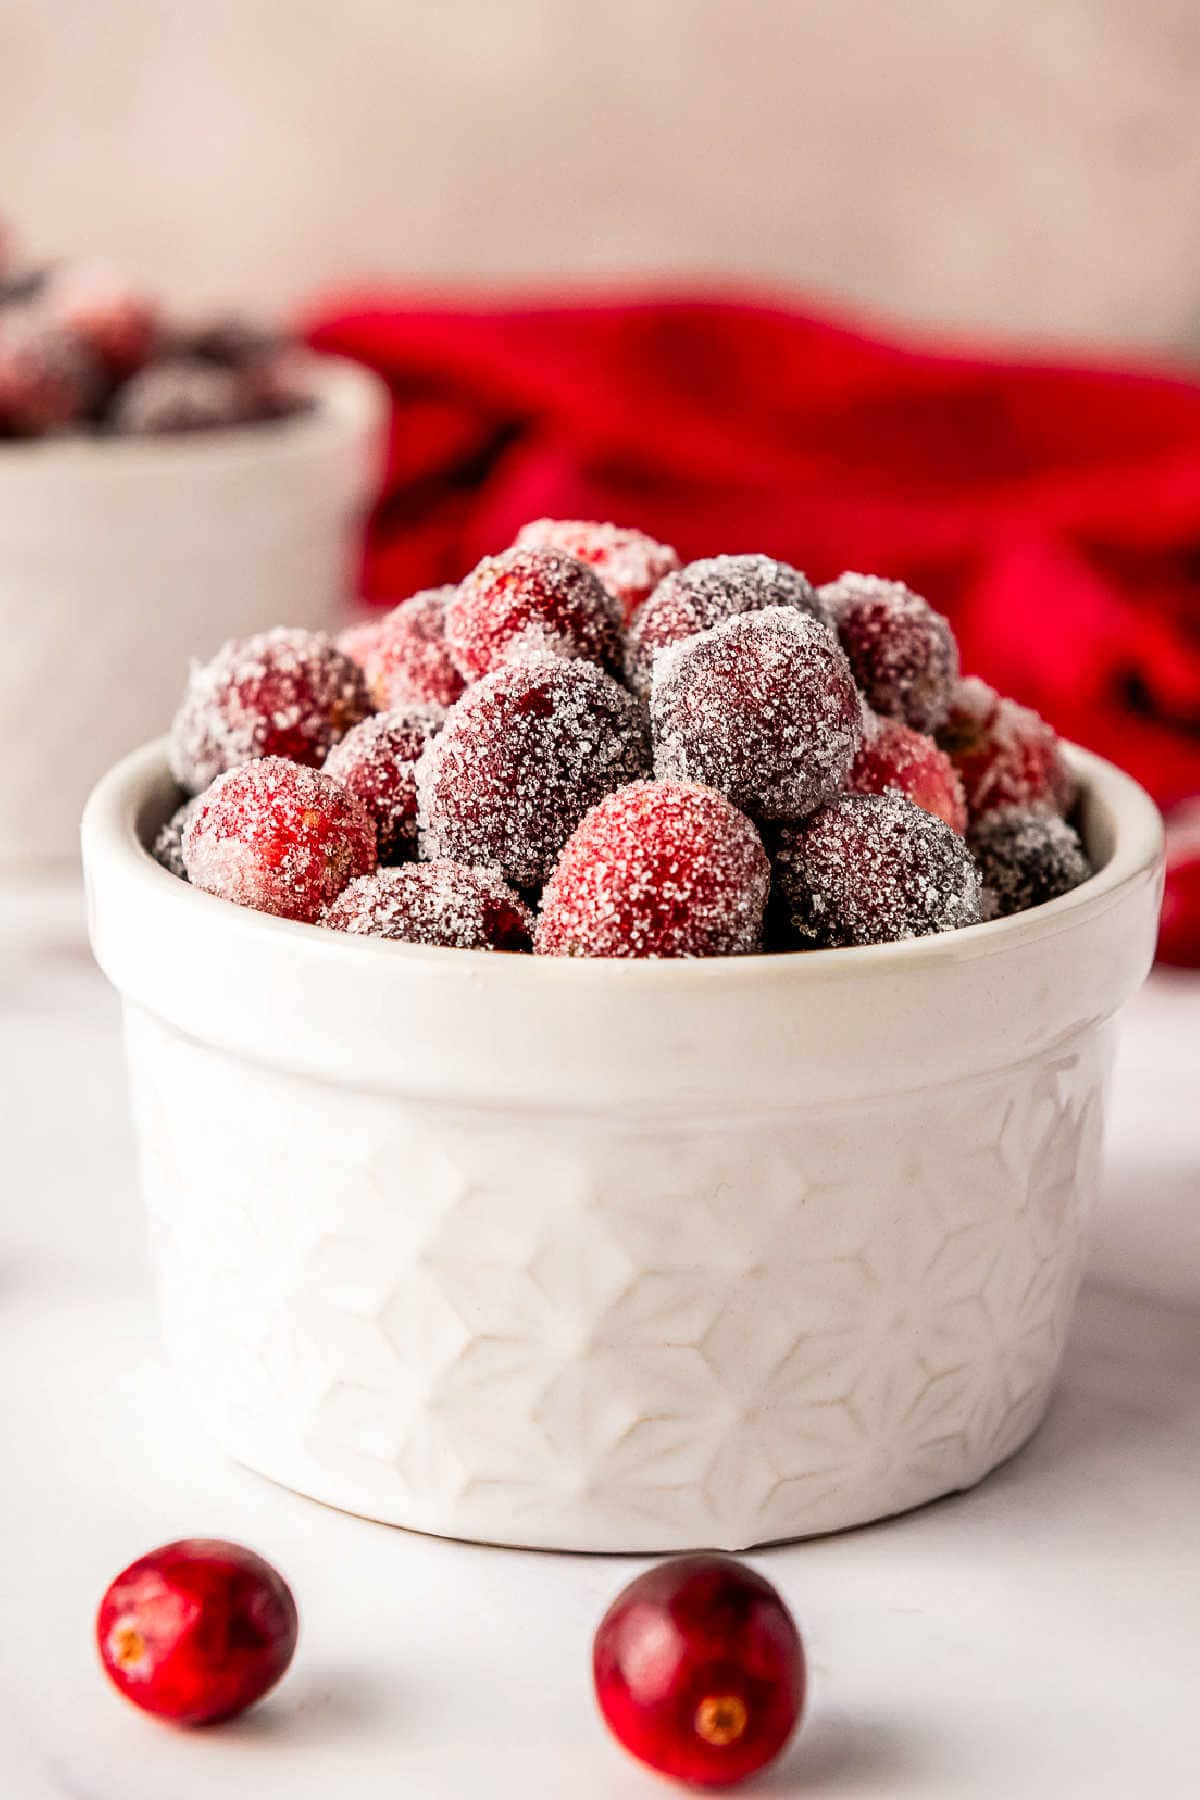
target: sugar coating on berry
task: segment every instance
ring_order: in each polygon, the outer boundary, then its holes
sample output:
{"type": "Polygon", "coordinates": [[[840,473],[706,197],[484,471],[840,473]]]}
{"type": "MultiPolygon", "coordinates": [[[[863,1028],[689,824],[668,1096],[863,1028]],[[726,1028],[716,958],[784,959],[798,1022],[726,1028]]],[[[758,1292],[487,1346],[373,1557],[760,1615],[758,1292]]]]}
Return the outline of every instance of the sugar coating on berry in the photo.
{"type": "Polygon", "coordinates": [[[444,715],[440,709],[412,707],[403,710],[376,714],[360,722],[332,748],[322,768],[362,801],[376,824],[379,860],[387,864],[417,854],[417,806],[415,768],[421,754],[440,726],[444,715]]]}
{"type": "Polygon", "coordinates": [[[221,429],[245,422],[248,417],[244,387],[236,372],[199,359],[178,357],[147,364],[119,388],[109,415],[113,430],[126,435],[157,435],[221,429]]]}
{"type": "Polygon", "coordinates": [[[981,912],[985,920],[1006,917],[1044,903],[1070,892],[1093,873],[1079,835],[1063,818],[1051,813],[1034,813],[1011,808],[991,811],[974,829],[969,840],[979,868],[982,884],[981,912]]]}
{"type": "Polygon", "coordinates": [[[961,835],[967,828],[967,809],[962,784],[952,762],[933,739],[893,719],[871,714],[865,718],[863,743],[847,778],[847,791],[863,794],[878,794],[894,789],[940,818],[961,835]]]}
{"type": "Polygon", "coordinates": [[[544,518],[528,522],[520,531],[515,541],[520,548],[557,549],[592,567],[621,608],[623,619],[628,621],[665,575],[681,567],[676,550],[638,530],[601,522],[544,518]]]}
{"type": "Polygon", "coordinates": [[[100,263],[75,263],[51,274],[44,301],[55,318],[82,343],[115,377],[127,377],[146,362],[155,345],[159,329],[158,309],[153,299],[120,270],[100,263]]]}
{"type": "Polygon", "coordinates": [[[629,693],[593,663],[545,656],[503,667],[470,688],[450,712],[443,729],[425,751],[417,767],[421,856],[498,867],[518,888],[533,888],[544,882],[569,836],[592,805],[615,789],[650,772],[644,711],[629,693]]]}
{"type": "Polygon", "coordinates": [[[101,372],[93,356],[72,332],[35,304],[11,306],[0,313],[0,429],[30,435],[59,430],[81,421],[97,398],[102,386],[101,372]]]}
{"type": "Polygon", "coordinates": [[[963,838],[943,822],[896,791],[877,796],[840,795],[800,824],[783,827],[776,853],[776,892],[784,918],[796,942],[809,948],[885,943],[951,931],[980,921],[980,886],[977,868],[963,838]]]}
{"type": "Polygon", "coordinates": [[[377,627],[374,644],[369,646],[363,664],[371,693],[380,708],[393,709],[413,704],[432,704],[448,709],[463,693],[465,681],[453,659],[446,638],[446,608],[456,589],[451,585],[419,592],[391,610],[377,627]]]}
{"type": "Polygon", "coordinates": [[[922,733],[932,731],[945,715],[958,673],[958,649],[949,621],[903,583],[848,571],[819,590],[827,604],[864,696],[878,714],[899,719],[922,733]]]}
{"type": "Polygon", "coordinates": [[[375,827],[362,801],[324,773],[273,755],[226,772],[205,791],[183,833],[183,859],[193,886],[242,906],[288,919],[313,921],[353,878],[372,872],[377,862],[375,827]]]}
{"type": "Polygon", "coordinates": [[[841,788],[862,739],[862,707],[849,665],[832,631],[820,620],[791,606],[741,613],[658,654],[651,703],[655,774],[659,779],[696,782],[716,789],[755,819],[798,819],[841,788]]]}
{"type": "Polygon", "coordinates": [[[1012,808],[1066,813],[1074,802],[1076,788],[1056,733],[1038,713],[998,694],[978,677],[968,677],[956,684],[948,713],[937,734],[938,742],[952,760],[962,781],[972,822],[995,810],[1012,808]]]}
{"type": "Polygon", "coordinates": [[[227,642],[207,664],[193,664],[183,700],[172,725],[168,753],[172,773],[188,793],[200,792],[220,773],[261,756],[283,756],[313,766],[322,764],[331,746],[373,709],[363,673],[325,634],[281,627],[249,638],[227,642]]]}
{"type": "Polygon", "coordinates": [[[153,841],[152,854],[155,860],[172,874],[186,881],[188,877],[183,858],[182,842],[183,834],[198,805],[199,796],[182,804],[160,828],[153,841]]]}
{"type": "Polygon", "coordinates": [[[637,782],[616,791],[592,808],[567,842],[544,892],[534,950],[541,955],[623,958],[690,958],[744,954],[759,950],[770,881],[770,863],[753,823],[713,789],[673,782],[637,782]]]}
{"type": "Polygon", "coordinates": [[[496,556],[484,558],[463,581],[446,606],[446,639],[457,665],[468,680],[478,679],[505,663],[545,654],[585,659],[606,667],[618,666],[620,609],[593,569],[558,550],[515,547],[496,556]]]}
{"type": "Polygon", "coordinates": [[[335,641],[338,649],[365,670],[368,657],[374,650],[379,640],[384,622],[385,615],[378,616],[346,627],[337,634],[335,641]]]}
{"type": "Polygon", "coordinates": [[[322,913],[319,923],[333,930],[403,942],[450,948],[529,953],[534,920],[526,904],[497,871],[441,859],[382,870],[353,882],[322,913]]]}
{"type": "Polygon", "coordinates": [[[665,577],[637,614],[626,636],[624,654],[625,676],[633,691],[647,699],[651,691],[655,656],[667,647],[749,611],[790,606],[828,623],[827,609],[807,577],[788,564],[760,554],[721,555],[695,561],[665,577]]]}

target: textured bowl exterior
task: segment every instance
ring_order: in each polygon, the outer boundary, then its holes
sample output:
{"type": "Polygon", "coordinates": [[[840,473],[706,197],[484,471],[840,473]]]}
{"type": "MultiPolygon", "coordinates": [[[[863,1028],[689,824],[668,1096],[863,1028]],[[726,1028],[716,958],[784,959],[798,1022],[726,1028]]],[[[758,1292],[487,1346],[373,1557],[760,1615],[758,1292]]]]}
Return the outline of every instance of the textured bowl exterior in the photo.
{"type": "Polygon", "coordinates": [[[79,811],[91,786],[129,741],[164,730],[180,697],[190,655],[279,622],[310,627],[331,625],[348,590],[364,512],[373,497],[381,464],[385,397],[376,378],[350,364],[322,358],[309,365],[314,411],[274,425],[176,439],[63,441],[0,445],[0,612],[7,648],[0,665],[0,869],[76,857],[79,811]]]}
{"type": "Polygon", "coordinates": [[[1079,1279],[1097,1168],[1115,1012],[1149,967],[1158,899],[1159,828],[1152,806],[1123,775],[1081,755],[1091,842],[1107,866],[1085,889],[1024,917],[913,945],[701,964],[555,963],[353,941],[239,912],[172,881],[138,847],[170,799],[159,750],[126,763],[97,792],[84,828],[96,955],[125,995],[132,1089],[169,1346],[219,1441],[252,1468],[352,1512],[441,1534],[519,1545],[626,1552],[756,1544],[851,1526],[971,1485],[1026,1441],[1047,1407],[1079,1279]]]}

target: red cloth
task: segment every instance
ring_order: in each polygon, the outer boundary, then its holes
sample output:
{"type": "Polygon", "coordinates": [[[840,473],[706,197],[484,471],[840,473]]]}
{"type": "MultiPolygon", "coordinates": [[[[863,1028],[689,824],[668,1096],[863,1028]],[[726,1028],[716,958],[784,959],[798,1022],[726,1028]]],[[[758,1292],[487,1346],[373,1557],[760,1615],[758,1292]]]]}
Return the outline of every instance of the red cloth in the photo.
{"type": "Polygon", "coordinates": [[[685,558],[722,550],[772,552],[823,581],[848,566],[904,578],[953,618],[967,668],[1042,711],[1062,732],[1121,761],[1166,805],[1200,788],[1200,385],[1165,373],[953,354],[881,339],[776,305],[668,298],[504,307],[414,304],[377,292],[341,298],[308,323],[309,342],[367,363],[388,379],[396,399],[387,487],[372,523],[364,577],[367,596],[385,602],[459,575],[484,552],[508,544],[521,522],[540,515],[617,519],[675,544],[685,558]]]}

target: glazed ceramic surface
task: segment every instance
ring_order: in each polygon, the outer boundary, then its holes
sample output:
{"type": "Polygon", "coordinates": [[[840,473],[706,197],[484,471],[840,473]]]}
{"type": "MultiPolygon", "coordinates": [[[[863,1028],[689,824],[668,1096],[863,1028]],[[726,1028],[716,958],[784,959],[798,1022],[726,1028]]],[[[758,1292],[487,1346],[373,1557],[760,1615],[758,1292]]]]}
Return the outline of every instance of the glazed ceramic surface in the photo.
{"type": "Polygon", "coordinates": [[[386,395],[374,375],[337,359],[311,359],[305,380],[316,401],[312,411],[272,425],[159,439],[76,439],[0,445],[0,614],[7,646],[0,672],[0,869],[77,856],[79,811],[93,782],[131,740],[164,730],[179,699],[190,655],[212,653],[224,639],[284,623],[312,627],[331,624],[347,592],[362,516],[374,493],[381,464],[386,395]]]}
{"type": "Polygon", "coordinates": [[[972,1484],[1026,1440],[1045,1411],[1070,1320],[1096,1174],[1115,1015],[1149,968],[1157,913],[1160,845],[1157,814],[1139,788],[1106,764],[1075,752],[1097,877],[1071,895],[1019,918],[899,946],[695,963],[556,961],[397,946],[264,918],[197,893],[156,867],[141,847],[174,798],[158,745],[113,770],[92,799],[83,831],[94,949],[125,999],[131,1080],[169,1342],[179,1369],[221,1443],[247,1464],[312,1496],[369,1516],[434,1532],[518,1545],[622,1551],[745,1546],[850,1526],[972,1484]]]}

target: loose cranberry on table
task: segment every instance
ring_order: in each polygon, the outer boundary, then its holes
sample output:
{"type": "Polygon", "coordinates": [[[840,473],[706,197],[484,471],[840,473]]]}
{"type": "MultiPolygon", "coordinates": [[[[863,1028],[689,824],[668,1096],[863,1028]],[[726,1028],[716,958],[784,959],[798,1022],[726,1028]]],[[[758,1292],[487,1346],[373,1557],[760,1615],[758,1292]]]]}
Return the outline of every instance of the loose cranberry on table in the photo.
{"type": "Polygon", "coordinates": [[[593,1681],[601,1715],[617,1740],[641,1762],[678,1781],[714,1787],[735,1785],[771,1763],[788,1743],[802,1716],[807,1681],[803,1643],[790,1612],[773,1586],[749,1567],[724,1556],[700,1555],[665,1561],[638,1577],[618,1596],[596,1630],[593,1649],[593,1681]]]}
{"type": "Polygon", "coordinates": [[[981,912],[985,919],[1007,917],[1047,902],[1075,889],[1092,874],[1079,834],[1059,815],[1032,813],[1013,808],[989,811],[971,834],[969,842],[982,878],[981,912]]]}
{"type": "Polygon", "coordinates": [[[451,585],[418,593],[391,610],[374,628],[372,639],[365,644],[365,654],[360,658],[372,696],[380,708],[391,709],[422,703],[449,708],[464,692],[465,681],[453,659],[446,640],[446,609],[457,590],[451,585]]]}
{"type": "Polygon", "coordinates": [[[1157,956],[1162,962],[1200,969],[1200,801],[1198,797],[1168,816],[1166,832],[1166,875],[1157,956]]]}
{"type": "Polygon", "coordinates": [[[793,607],[776,607],[741,614],[661,652],[656,662],[651,707],[655,774],[659,779],[696,782],[715,788],[756,820],[798,819],[841,788],[862,740],[862,707],[849,664],[833,633],[822,621],[793,607]]]}
{"type": "Polygon", "coordinates": [[[243,907],[294,920],[312,922],[352,879],[374,871],[377,861],[375,826],[362,801],[326,774],[280,757],[267,757],[226,772],[203,794],[182,835],[182,856],[192,886],[243,907]]]}
{"type": "Polygon", "coordinates": [[[540,653],[582,658],[611,669],[620,666],[620,611],[593,569],[558,550],[515,548],[482,560],[451,595],[445,613],[446,640],[457,667],[468,680],[476,680],[511,661],[540,653]]]}
{"type": "Polygon", "coordinates": [[[258,1701],[276,1685],[292,1661],[298,1634],[297,1610],[288,1584],[265,1560],[239,1545],[216,1540],[192,1539],[169,1544],[139,1559],[117,1576],[103,1596],[96,1622],[96,1638],[103,1667],[116,1688],[144,1711],[181,1725],[205,1725],[232,1717],[258,1701]]]}
{"type": "Polygon", "coordinates": [[[807,577],[785,562],[755,554],[718,556],[697,560],[664,578],[630,624],[625,640],[624,667],[629,686],[644,699],[650,696],[655,654],[699,632],[707,631],[742,613],[776,607],[794,607],[828,623],[828,611],[807,577]]]}
{"type": "Polygon", "coordinates": [[[615,957],[705,957],[749,953],[761,948],[763,921],[770,883],[770,864],[758,834],[750,820],[712,789],[671,782],[641,782],[624,787],[594,806],[567,842],[544,893],[534,950],[541,955],[615,957]]]}
{"type": "Polygon", "coordinates": [[[505,666],[471,687],[449,713],[444,727],[427,748],[417,766],[421,857],[497,867],[516,888],[534,889],[547,879],[564,844],[591,806],[614,789],[649,774],[649,751],[642,709],[630,694],[592,662],[543,656],[505,666]]]}
{"type": "Polygon", "coordinates": [[[411,707],[405,710],[375,714],[360,722],[332,748],[323,766],[324,772],[357,796],[368,810],[376,826],[379,861],[387,864],[417,854],[417,801],[415,771],[417,760],[442,724],[442,712],[426,707],[411,707]]]}
{"type": "Polygon", "coordinates": [[[527,953],[531,949],[533,918],[526,904],[495,870],[469,867],[445,859],[381,870],[352,882],[321,914],[320,923],[330,929],[354,935],[368,935],[399,942],[451,948],[527,953]]]}
{"type": "Polygon", "coordinates": [[[875,712],[899,720],[924,733],[932,730],[944,719],[958,672],[958,651],[950,623],[921,597],[900,582],[848,572],[820,589],[865,698],[875,712]]]}
{"type": "Polygon", "coordinates": [[[871,714],[865,721],[863,744],[853,764],[846,785],[848,791],[861,794],[880,794],[894,789],[939,818],[960,834],[967,829],[967,808],[962,783],[950,759],[931,738],[894,719],[871,714]]]}
{"type": "Polygon", "coordinates": [[[1036,712],[998,694],[978,677],[967,677],[955,686],[948,711],[936,733],[938,743],[952,760],[962,782],[972,823],[982,819],[989,811],[1006,808],[1067,813],[1075,797],[1075,785],[1055,732],[1036,712]]]}
{"type": "Polygon", "coordinates": [[[620,607],[623,619],[627,622],[664,576],[681,566],[677,551],[640,531],[602,522],[542,518],[523,525],[515,541],[517,548],[556,549],[592,567],[620,607]]]}
{"type": "Polygon", "coordinates": [[[168,754],[173,775],[187,793],[198,793],[223,772],[261,756],[284,756],[315,767],[322,763],[334,743],[373,710],[362,670],[325,635],[297,629],[278,628],[249,638],[227,642],[208,663],[193,665],[183,700],[171,727],[168,754]]]}

